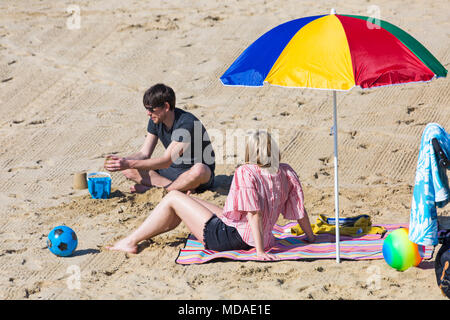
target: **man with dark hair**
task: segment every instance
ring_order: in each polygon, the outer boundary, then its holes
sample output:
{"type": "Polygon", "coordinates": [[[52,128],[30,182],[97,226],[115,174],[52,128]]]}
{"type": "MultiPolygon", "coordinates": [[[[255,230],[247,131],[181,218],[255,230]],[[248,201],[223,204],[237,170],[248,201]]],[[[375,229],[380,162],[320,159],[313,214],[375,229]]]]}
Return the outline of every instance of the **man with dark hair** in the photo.
{"type": "Polygon", "coordinates": [[[125,177],[137,183],[131,187],[131,192],[143,193],[153,186],[164,187],[169,191],[173,190],[186,191],[195,191],[200,192],[211,188],[214,182],[215,156],[211,142],[204,126],[194,115],[181,109],[175,107],[175,94],[173,89],[163,84],[156,84],[146,91],[143,98],[143,103],[149,117],[150,117],[147,128],[147,136],[140,151],[129,156],[121,158],[110,154],[105,163],[105,168],[110,171],[123,171],[125,177]],[[157,158],[151,158],[159,138],[166,150],[162,156],[157,158]]]}

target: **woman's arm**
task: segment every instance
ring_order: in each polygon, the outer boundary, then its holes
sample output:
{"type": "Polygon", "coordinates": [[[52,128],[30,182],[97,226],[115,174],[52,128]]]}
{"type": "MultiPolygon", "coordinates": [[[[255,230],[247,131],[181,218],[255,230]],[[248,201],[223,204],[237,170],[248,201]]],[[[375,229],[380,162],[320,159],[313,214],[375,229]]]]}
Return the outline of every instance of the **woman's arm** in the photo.
{"type": "Polygon", "coordinates": [[[255,241],[255,246],[258,259],[263,260],[280,260],[277,256],[265,252],[264,247],[263,235],[262,220],[261,215],[259,210],[254,212],[247,212],[247,218],[249,222],[254,241],[255,241]]]}
{"type": "Polygon", "coordinates": [[[308,241],[309,242],[314,242],[315,240],[315,236],[312,230],[311,225],[305,208],[305,213],[303,218],[299,219],[297,219],[297,221],[300,227],[305,233],[307,235],[308,241]]]}

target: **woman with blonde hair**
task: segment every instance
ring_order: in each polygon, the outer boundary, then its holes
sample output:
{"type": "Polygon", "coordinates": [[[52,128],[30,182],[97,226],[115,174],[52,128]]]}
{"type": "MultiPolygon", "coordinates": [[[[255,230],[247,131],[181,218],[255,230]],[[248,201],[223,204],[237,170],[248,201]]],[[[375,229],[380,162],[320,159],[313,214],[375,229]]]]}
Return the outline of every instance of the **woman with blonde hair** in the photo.
{"type": "Polygon", "coordinates": [[[238,167],[235,171],[228,196],[223,209],[213,204],[178,191],[170,191],[153,210],[147,219],[131,234],[107,249],[137,253],[138,243],[175,228],[183,221],[196,238],[203,243],[206,249],[218,251],[235,250],[248,250],[255,246],[258,260],[278,260],[277,256],[267,252],[274,244],[275,239],[272,230],[281,212],[286,219],[296,220],[307,235],[307,241],[313,242],[315,238],[304,205],[304,199],[301,184],[296,173],[288,164],[280,163],[280,154],[277,143],[267,131],[255,130],[246,137],[245,158],[245,164],[238,167]]]}

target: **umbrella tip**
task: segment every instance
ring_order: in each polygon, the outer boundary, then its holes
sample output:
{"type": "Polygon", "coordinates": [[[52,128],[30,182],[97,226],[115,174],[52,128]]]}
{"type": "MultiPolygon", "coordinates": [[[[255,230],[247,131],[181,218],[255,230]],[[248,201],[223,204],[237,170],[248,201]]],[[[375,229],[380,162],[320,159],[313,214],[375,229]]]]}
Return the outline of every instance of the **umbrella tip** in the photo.
{"type": "Polygon", "coordinates": [[[331,14],[335,15],[336,13],[336,11],[333,7],[330,12],[330,14],[331,14]]]}

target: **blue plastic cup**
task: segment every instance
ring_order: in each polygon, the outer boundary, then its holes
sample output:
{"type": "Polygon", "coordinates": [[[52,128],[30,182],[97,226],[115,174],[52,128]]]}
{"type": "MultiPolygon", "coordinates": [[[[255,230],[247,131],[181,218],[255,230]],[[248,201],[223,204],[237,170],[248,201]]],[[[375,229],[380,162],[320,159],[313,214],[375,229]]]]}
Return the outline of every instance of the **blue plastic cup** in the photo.
{"type": "Polygon", "coordinates": [[[108,199],[110,195],[111,191],[111,174],[104,172],[95,172],[87,175],[88,189],[93,199],[108,199]]]}

